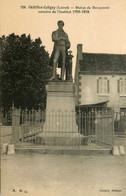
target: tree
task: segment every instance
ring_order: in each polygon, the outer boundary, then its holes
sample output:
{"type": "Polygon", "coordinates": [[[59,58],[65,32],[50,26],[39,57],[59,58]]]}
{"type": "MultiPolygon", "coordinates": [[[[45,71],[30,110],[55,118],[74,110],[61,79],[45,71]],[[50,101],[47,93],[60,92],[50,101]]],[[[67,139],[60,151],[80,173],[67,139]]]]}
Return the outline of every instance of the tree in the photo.
{"type": "Polygon", "coordinates": [[[51,68],[49,65],[49,55],[45,48],[42,44],[41,38],[38,38],[33,41],[29,35],[22,34],[21,36],[15,35],[14,33],[7,36],[2,36],[0,39],[0,55],[1,59],[0,64],[0,78],[2,97],[2,105],[4,109],[8,110],[12,106],[12,102],[14,102],[15,106],[24,108],[26,107],[30,109],[33,108],[38,109],[38,107],[44,109],[46,102],[46,95],[45,86],[48,82],[48,80],[51,76],[52,73],[51,68]]]}

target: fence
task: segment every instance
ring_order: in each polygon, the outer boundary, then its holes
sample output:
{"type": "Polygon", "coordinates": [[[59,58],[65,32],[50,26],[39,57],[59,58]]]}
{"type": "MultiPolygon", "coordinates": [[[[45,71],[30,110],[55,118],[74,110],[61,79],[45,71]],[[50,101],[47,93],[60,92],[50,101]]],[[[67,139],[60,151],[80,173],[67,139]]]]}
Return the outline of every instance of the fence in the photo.
{"type": "Polygon", "coordinates": [[[13,142],[16,143],[18,141],[23,141],[27,140],[28,137],[29,139],[29,141],[38,133],[43,131],[43,124],[45,120],[44,115],[45,112],[38,110],[40,111],[30,110],[32,111],[18,109],[15,108],[13,111],[12,122],[12,134],[13,142]]]}
{"type": "Polygon", "coordinates": [[[16,109],[13,110],[12,128],[13,142],[16,143],[31,143],[37,145],[37,144],[45,146],[74,146],[83,147],[85,146],[95,148],[102,146],[112,146],[114,141],[114,133],[113,112],[111,108],[86,108],[85,110],[69,111],[45,111],[37,110],[39,111],[32,110],[32,111],[16,109]]]}
{"type": "Polygon", "coordinates": [[[121,111],[119,112],[115,112],[114,115],[114,128],[115,134],[126,134],[126,111],[121,111]]]}
{"type": "Polygon", "coordinates": [[[97,107],[95,108],[89,107],[85,108],[84,108],[82,112],[80,112],[79,117],[78,116],[80,122],[79,127],[80,133],[81,133],[89,138],[91,137],[94,138],[94,141],[100,144],[100,143],[104,144],[113,145],[114,141],[114,129],[113,116],[113,112],[112,108],[103,108],[97,107]]]}
{"type": "Polygon", "coordinates": [[[8,111],[3,111],[2,107],[1,109],[0,107],[0,123],[3,125],[12,125],[12,109],[11,109],[8,111]]]}

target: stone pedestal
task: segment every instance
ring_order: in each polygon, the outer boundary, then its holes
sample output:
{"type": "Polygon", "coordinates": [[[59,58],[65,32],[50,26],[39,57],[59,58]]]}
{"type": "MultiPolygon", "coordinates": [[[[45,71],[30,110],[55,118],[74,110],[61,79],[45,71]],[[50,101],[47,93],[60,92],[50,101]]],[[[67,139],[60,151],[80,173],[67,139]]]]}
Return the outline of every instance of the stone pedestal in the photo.
{"type": "Polygon", "coordinates": [[[64,132],[68,133],[72,132],[78,132],[78,128],[76,124],[75,105],[75,88],[72,82],[64,81],[50,81],[48,85],[46,86],[47,94],[47,102],[46,115],[46,119],[44,127],[44,131],[53,132],[64,132]]]}
{"type": "Polygon", "coordinates": [[[72,81],[49,81],[48,85],[46,85],[47,95],[47,105],[46,109],[49,110],[60,110],[64,111],[65,110],[70,111],[75,110],[75,87],[72,81]]]}
{"type": "Polygon", "coordinates": [[[75,102],[75,88],[74,84],[70,81],[49,81],[48,85],[46,86],[47,94],[47,102],[46,113],[46,117],[43,130],[43,133],[38,134],[40,135],[36,138],[37,143],[43,143],[49,145],[49,144],[56,145],[64,145],[68,144],[72,145],[76,144],[80,144],[81,140],[83,137],[82,135],[78,133],[78,127],[76,123],[75,102]]]}

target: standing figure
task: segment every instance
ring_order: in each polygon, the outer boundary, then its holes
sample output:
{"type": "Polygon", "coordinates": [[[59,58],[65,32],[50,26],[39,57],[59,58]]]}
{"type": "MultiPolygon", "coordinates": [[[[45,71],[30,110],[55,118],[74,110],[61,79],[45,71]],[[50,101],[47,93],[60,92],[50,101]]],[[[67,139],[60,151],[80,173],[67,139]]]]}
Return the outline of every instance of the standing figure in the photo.
{"type": "Polygon", "coordinates": [[[64,23],[63,21],[58,21],[57,26],[58,24],[58,28],[57,30],[52,32],[52,40],[54,43],[54,47],[52,55],[52,60],[53,74],[52,72],[53,76],[49,79],[52,80],[56,78],[56,72],[57,62],[58,64],[58,68],[61,68],[61,79],[64,80],[65,72],[65,67],[66,61],[67,51],[70,47],[70,42],[68,36],[63,29],[64,23]]]}

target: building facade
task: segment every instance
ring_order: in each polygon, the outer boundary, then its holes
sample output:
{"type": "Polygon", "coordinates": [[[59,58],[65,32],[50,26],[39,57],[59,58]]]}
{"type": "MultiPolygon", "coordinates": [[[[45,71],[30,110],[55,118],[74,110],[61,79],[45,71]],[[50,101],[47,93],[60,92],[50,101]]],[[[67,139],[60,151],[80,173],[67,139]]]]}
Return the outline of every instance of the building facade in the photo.
{"type": "Polygon", "coordinates": [[[118,111],[121,110],[125,110],[126,112],[126,54],[115,54],[83,53],[82,50],[82,44],[77,45],[77,53],[76,66],[75,73],[76,95],[76,105],[92,105],[106,103],[108,108],[109,107],[114,107],[114,109],[118,111]]]}

